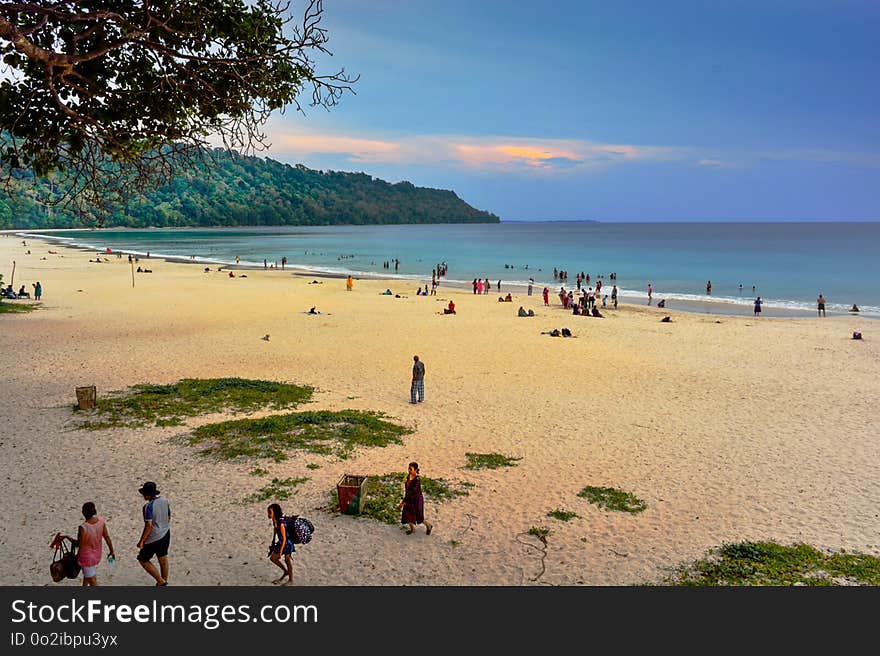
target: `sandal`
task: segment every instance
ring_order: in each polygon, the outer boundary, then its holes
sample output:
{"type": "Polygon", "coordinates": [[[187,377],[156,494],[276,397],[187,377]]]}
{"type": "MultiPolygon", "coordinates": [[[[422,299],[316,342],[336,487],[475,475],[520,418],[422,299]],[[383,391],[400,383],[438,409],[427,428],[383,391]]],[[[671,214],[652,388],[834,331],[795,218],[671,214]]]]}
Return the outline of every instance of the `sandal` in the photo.
{"type": "Polygon", "coordinates": [[[432,531],[433,525],[431,524],[429,524],[426,529],[426,535],[430,535],[432,531]]]}

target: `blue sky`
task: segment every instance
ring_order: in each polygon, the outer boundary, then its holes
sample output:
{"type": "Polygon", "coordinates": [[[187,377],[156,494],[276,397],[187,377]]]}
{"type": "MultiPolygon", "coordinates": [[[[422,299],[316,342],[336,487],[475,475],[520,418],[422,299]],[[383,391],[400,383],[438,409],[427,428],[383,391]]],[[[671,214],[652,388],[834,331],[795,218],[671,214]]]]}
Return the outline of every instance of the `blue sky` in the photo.
{"type": "Polygon", "coordinates": [[[361,76],[356,92],[329,113],[319,108],[272,118],[270,157],[322,169],[361,171],[389,180],[452,189],[474,206],[495,212],[505,220],[592,219],[603,221],[824,220],[880,220],[880,3],[876,0],[724,0],[641,2],[446,0],[325,0],[325,18],[334,57],[320,60],[323,69],[342,67],[361,76]]]}

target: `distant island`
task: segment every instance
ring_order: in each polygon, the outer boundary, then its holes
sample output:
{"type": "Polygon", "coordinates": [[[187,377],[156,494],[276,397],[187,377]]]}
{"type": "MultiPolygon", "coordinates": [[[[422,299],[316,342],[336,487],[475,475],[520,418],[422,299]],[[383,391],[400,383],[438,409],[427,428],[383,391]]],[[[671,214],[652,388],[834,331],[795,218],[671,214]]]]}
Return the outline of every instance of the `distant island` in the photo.
{"type": "MultiPolygon", "coordinates": [[[[133,195],[126,203],[101,218],[102,227],[180,227],[467,223],[499,223],[498,215],[472,207],[450,190],[417,187],[409,182],[390,183],[363,173],[319,171],[300,165],[290,165],[266,158],[217,151],[212,168],[201,168],[195,173],[177,175],[170,183],[150,192],[133,195]]],[[[70,211],[46,207],[39,201],[48,187],[49,182],[22,178],[11,194],[0,194],[0,229],[71,228],[92,227],[92,223],[70,211]]]]}

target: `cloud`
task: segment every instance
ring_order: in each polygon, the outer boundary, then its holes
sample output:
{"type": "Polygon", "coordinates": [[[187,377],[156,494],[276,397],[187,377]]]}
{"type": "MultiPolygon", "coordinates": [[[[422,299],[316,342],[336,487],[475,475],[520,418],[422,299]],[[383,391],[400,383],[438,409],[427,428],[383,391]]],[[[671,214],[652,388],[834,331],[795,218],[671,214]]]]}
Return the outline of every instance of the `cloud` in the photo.
{"type": "Polygon", "coordinates": [[[749,168],[763,161],[792,161],[876,167],[880,167],[880,155],[867,152],[854,152],[808,149],[718,152],[693,147],[603,143],[580,139],[547,139],[532,137],[455,135],[360,135],[307,132],[279,121],[268,125],[268,134],[272,145],[269,156],[293,158],[308,163],[310,157],[331,155],[340,162],[355,165],[435,166],[491,172],[516,172],[539,175],[573,172],[639,163],[677,163],[709,169],[749,168]]]}
{"type": "Polygon", "coordinates": [[[353,164],[440,165],[458,168],[501,171],[548,172],[597,167],[629,162],[682,160],[686,157],[684,150],[672,147],[643,146],[624,144],[606,144],[574,139],[548,139],[521,137],[450,135],[414,135],[373,137],[336,134],[318,134],[301,132],[282,125],[272,125],[268,131],[271,143],[270,155],[306,158],[316,155],[336,155],[353,164]]]}

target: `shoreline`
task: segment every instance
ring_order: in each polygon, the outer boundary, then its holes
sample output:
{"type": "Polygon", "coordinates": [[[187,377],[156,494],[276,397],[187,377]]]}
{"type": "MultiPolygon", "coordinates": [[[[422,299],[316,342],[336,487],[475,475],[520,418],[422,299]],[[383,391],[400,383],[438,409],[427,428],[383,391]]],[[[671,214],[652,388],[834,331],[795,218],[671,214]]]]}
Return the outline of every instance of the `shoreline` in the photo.
{"type": "MultiPolygon", "coordinates": [[[[200,256],[193,258],[150,252],[149,258],[169,262],[204,266],[209,265],[218,266],[225,270],[263,271],[290,273],[296,276],[335,279],[352,275],[358,280],[382,280],[397,284],[430,285],[430,278],[417,274],[401,274],[397,275],[351,270],[332,271],[300,265],[288,265],[284,268],[265,268],[257,263],[240,263],[200,256]]],[[[665,298],[667,302],[666,310],[711,316],[743,316],[754,317],[751,300],[740,301],[725,297],[721,300],[707,300],[690,298],[691,294],[657,293],[651,303],[647,303],[647,295],[621,288],[618,305],[654,307],[660,299],[665,298]]],[[[53,229],[34,232],[23,230],[5,230],[0,232],[31,239],[43,239],[74,249],[105,255],[107,254],[95,247],[71,242],[68,238],[54,237],[50,233],[79,232],[90,229],[53,229]]],[[[817,315],[814,309],[785,307],[765,300],[761,318],[810,318],[817,315]]],[[[880,315],[867,312],[854,313],[841,309],[828,309],[828,316],[875,320],[880,319],[880,315]]],[[[502,295],[508,292],[524,295],[527,291],[527,283],[517,282],[504,282],[502,295]]],[[[463,280],[441,280],[442,287],[470,291],[470,283],[463,280]]],[[[118,250],[113,253],[146,257],[146,251],[118,250]]],[[[557,283],[550,290],[551,306],[561,284],[557,283]]],[[[540,296],[543,286],[535,282],[533,294],[540,296]]],[[[143,228],[114,228],[109,230],[123,232],[128,230],[143,231],[143,228]]],[[[220,228],[190,228],[194,231],[225,229],[220,228]]],[[[577,291],[574,285],[566,283],[565,288],[577,291]]],[[[488,296],[499,295],[498,291],[491,291],[488,296]]],[[[232,227],[229,229],[250,229],[239,227],[232,227]]]]}

